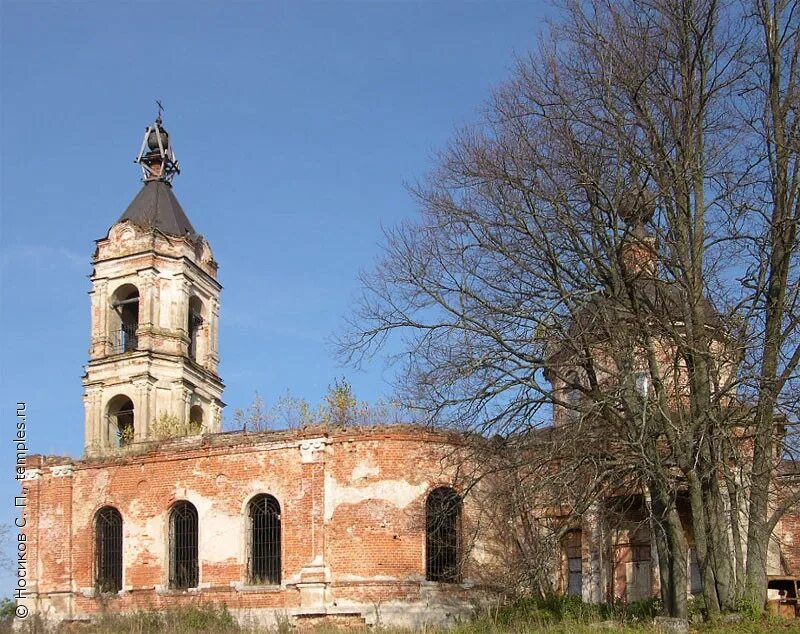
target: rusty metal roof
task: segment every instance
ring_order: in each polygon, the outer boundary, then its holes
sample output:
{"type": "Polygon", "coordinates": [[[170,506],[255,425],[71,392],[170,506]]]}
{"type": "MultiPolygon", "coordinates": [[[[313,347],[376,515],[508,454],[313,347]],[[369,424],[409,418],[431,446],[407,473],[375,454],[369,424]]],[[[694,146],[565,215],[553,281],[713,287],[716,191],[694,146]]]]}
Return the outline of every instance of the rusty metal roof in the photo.
{"type": "Polygon", "coordinates": [[[153,180],[144,183],[143,187],[122,215],[118,221],[129,220],[143,227],[156,228],[165,233],[178,236],[186,236],[195,237],[197,234],[174,194],[170,185],[162,180],[153,180]]]}

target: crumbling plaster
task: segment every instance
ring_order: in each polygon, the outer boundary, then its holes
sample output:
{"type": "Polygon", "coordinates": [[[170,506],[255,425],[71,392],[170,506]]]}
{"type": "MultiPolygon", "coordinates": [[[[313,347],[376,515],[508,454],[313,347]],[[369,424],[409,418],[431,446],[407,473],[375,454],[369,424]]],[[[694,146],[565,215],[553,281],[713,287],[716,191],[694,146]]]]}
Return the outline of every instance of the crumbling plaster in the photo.
{"type": "MultiPolygon", "coordinates": [[[[455,466],[446,466],[453,449],[447,438],[421,429],[397,427],[314,434],[303,431],[259,435],[239,434],[170,441],[126,456],[97,457],[72,463],[69,477],[54,478],[46,458],[30,458],[29,471],[39,470],[35,494],[43,502],[36,524],[27,530],[43,532],[49,537],[33,549],[40,582],[34,603],[60,617],[90,615],[102,607],[93,593],[93,521],[98,510],[107,504],[118,508],[123,518],[123,590],[114,600],[118,610],[133,609],[148,597],[159,606],[168,601],[182,602],[188,591],[168,590],[168,511],[177,500],[187,500],[197,508],[199,523],[199,585],[187,593],[212,602],[221,600],[243,614],[254,609],[267,619],[281,608],[296,614],[332,614],[344,604],[368,620],[376,603],[416,605],[431,618],[439,613],[424,579],[424,502],[430,488],[455,479],[455,466]],[[250,586],[247,582],[247,503],[260,492],[275,496],[281,506],[282,540],[282,581],[279,587],[250,586]],[[55,596],[74,594],[72,602],[56,602],[55,596]],[[57,539],[65,548],[56,553],[49,544],[57,539]],[[65,554],[73,561],[70,571],[64,570],[65,554]],[[64,575],[50,574],[60,568],[64,575]]],[[[468,607],[467,585],[441,589],[450,603],[468,607]]]]}

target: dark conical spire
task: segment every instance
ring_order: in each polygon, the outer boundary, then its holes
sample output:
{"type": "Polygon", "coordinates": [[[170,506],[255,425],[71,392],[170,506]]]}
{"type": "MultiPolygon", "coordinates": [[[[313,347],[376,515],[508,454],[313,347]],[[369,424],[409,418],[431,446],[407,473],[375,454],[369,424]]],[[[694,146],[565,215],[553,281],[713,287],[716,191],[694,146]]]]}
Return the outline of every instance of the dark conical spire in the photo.
{"type": "Polygon", "coordinates": [[[154,179],[145,182],[143,187],[122,215],[118,221],[129,220],[141,226],[155,228],[165,233],[180,236],[188,235],[192,237],[196,236],[196,232],[168,183],[161,179],[154,179]]]}

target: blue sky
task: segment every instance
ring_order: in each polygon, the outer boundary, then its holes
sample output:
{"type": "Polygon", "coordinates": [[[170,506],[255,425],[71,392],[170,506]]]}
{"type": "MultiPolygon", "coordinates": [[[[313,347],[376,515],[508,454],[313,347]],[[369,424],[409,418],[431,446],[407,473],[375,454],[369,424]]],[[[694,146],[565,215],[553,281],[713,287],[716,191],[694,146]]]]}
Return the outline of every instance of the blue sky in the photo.
{"type": "MultiPolygon", "coordinates": [[[[228,419],[258,391],[269,404],[287,392],[317,403],[336,377],[346,376],[361,400],[390,396],[392,371],[379,361],[361,373],[339,366],[325,342],[340,325],[358,291],[357,274],[379,258],[382,230],[417,212],[405,185],[422,179],[457,128],[476,120],[492,88],[509,76],[515,57],[534,46],[550,7],[534,0],[519,2],[23,2],[0,0],[0,126],[0,421],[9,439],[0,449],[0,523],[12,521],[14,448],[10,442],[17,400],[28,403],[29,444],[35,453],[81,456],[83,445],[82,373],[89,341],[89,281],[94,240],[103,237],[141,187],[138,167],[133,164],[145,126],[154,119],[156,98],[166,106],[164,118],[184,173],[175,179],[175,192],[195,227],[212,243],[223,287],[219,348],[228,419]]],[[[0,595],[10,594],[11,576],[1,574],[0,595]]]]}

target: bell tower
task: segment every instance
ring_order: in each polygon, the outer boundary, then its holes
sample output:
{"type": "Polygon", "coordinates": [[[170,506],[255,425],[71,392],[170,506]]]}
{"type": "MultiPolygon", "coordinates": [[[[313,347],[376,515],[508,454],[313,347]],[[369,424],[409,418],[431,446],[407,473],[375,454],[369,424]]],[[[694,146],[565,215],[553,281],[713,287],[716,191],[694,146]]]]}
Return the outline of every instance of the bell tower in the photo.
{"type": "Polygon", "coordinates": [[[103,455],[129,444],[168,437],[220,431],[223,384],[218,374],[218,333],[220,285],[217,280],[217,265],[208,242],[196,232],[173,192],[172,180],[180,171],[171,139],[164,127],[160,112],[154,123],[147,127],[137,161],[143,172],[143,187],[104,238],[96,241],[91,280],[91,343],[84,381],[86,455],[103,455]]]}

